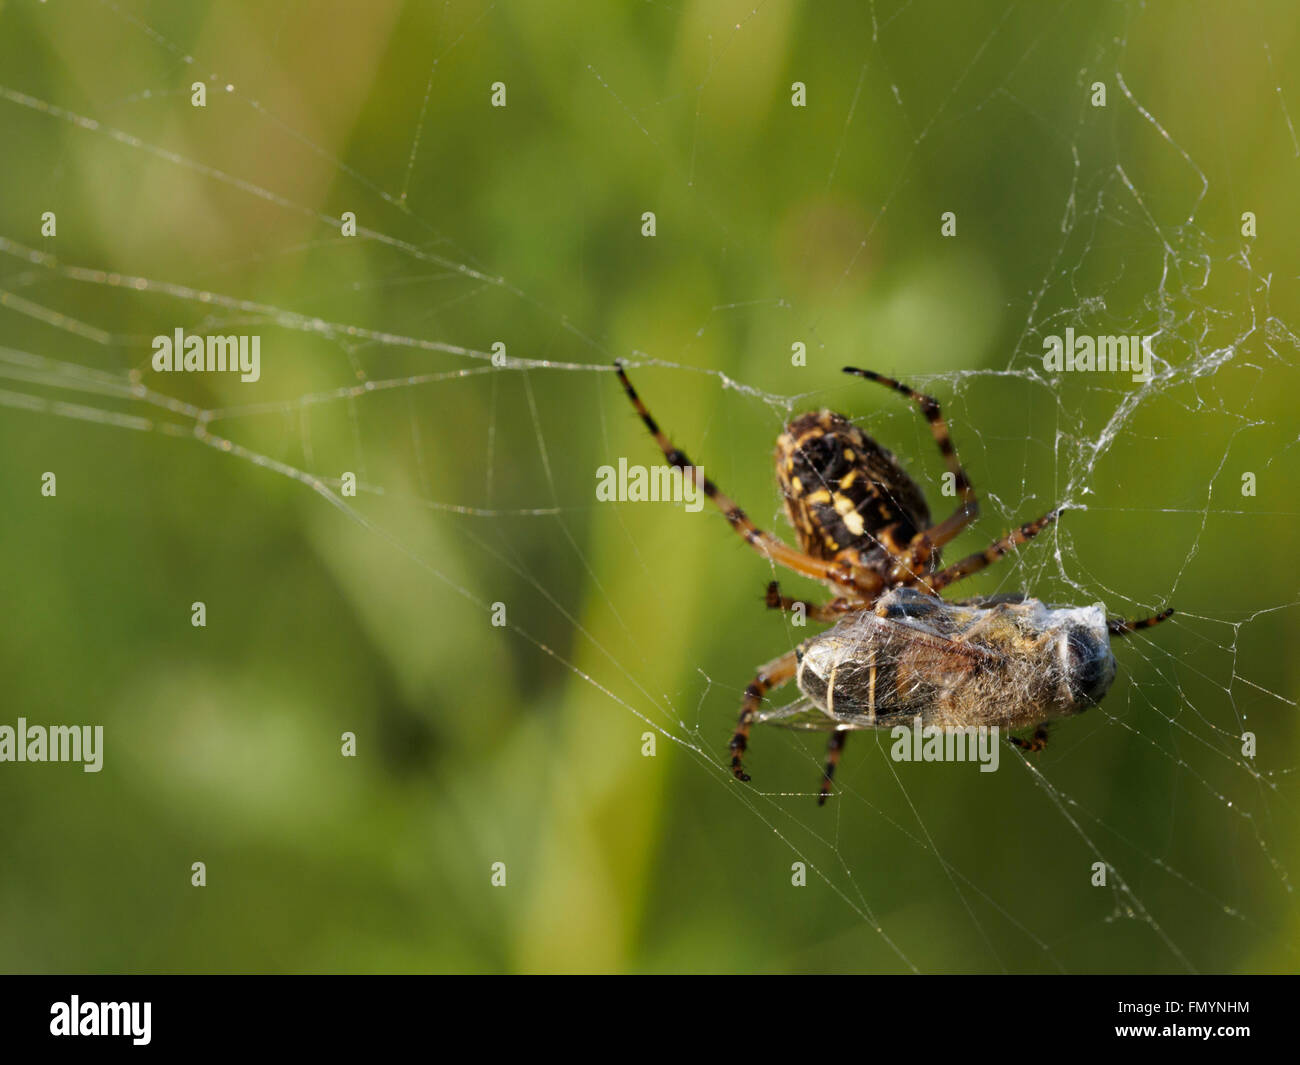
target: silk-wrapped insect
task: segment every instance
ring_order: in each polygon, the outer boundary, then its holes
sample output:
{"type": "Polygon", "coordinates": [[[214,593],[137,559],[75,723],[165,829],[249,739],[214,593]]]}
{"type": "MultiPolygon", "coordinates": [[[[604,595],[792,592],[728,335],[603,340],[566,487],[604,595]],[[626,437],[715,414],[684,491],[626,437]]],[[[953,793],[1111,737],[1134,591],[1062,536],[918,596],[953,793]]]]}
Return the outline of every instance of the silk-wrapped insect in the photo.
{"type": "MultiPolygon", "coordinates": [[[[803,726],[829,729],[889,728],[919,719],[919,725],[952,728],[981,726],[1012,730],[1079,713],[1100,700],[1115,677],[1116,663],[1110,648],[1110,622],[1101,603],[1086,607],[1051,606],[1020,594],[949,602],[904,586],[882,596],[871,610],[854,612],[796,648],[796,682],[811,713],[803,726]]],[[[791,725],[800,704],[781,712],[759,713],[757,723],[782,720],[791,725]]]]}

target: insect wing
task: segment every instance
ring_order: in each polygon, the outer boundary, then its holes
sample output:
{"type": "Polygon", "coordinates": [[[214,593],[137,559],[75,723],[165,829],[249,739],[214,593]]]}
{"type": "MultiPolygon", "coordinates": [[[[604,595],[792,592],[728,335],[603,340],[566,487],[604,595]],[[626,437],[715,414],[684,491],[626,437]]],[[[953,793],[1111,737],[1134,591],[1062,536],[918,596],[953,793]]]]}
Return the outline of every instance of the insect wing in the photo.
{"type": "Polygon", "coordinates": [[[830,731],[843,726],[822,712],[810,699],[802,698],[786,706],[762,711],[755,718],[755,723],[770,725],[793,730],[810,731],[830,731]]]}

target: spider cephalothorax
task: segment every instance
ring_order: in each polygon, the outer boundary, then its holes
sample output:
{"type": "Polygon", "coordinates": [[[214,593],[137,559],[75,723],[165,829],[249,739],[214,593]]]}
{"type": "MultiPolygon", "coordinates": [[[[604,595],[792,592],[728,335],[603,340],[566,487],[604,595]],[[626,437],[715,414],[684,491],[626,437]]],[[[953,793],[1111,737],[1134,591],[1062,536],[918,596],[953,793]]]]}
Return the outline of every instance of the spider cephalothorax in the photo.
{"type": "Polygon", "coordinates": [[[747,782],[742,762],[752,724],[767,718],[831,731],[819,801],[825,801],[848,730],[888,727],[913,714],[947,728],[989,724],[1010,728],[1037,726],[1031,740],[1012,741],[1035,751],[1046,745],[1046,721],[1085,710],[1104,694],[1116,671],[1108,640],[1153,625],[1172,615],[1172,609],[1138,622],[1106,617],[1104,607],[1050,607],[1021,593],[950,602],[939,597],[944,588],[998,560],[1057,520],[1059,508],[1002,536],[984,549],[944,568],[939,550],[978,517],[978,499],[959,461],[937,402],[897,381],[866,370],[847,368],[843,371],[884,385],[915,401],[927,421],[948,470],[958,503],[952,515],[933,525],[923,493],[890,453],[842,416],[825,410],[795,417],[778,438],[775,456],[777,478],[800,548],[796,550],[759,528],[660,431],[619,364],[616,370],[628,396],[673,468],[691,472],[741,536],[770,561],[826,584],[836,595],[819,605],[782,596],[775,581],[768,586],[767,605],[835,626],[764,665],[746,688],[739,720],[729,745],[734,776],[747,782]],[[769,691],[795,678],[811,714],[792,707],[760,718],[760,705],[769,691]]]}

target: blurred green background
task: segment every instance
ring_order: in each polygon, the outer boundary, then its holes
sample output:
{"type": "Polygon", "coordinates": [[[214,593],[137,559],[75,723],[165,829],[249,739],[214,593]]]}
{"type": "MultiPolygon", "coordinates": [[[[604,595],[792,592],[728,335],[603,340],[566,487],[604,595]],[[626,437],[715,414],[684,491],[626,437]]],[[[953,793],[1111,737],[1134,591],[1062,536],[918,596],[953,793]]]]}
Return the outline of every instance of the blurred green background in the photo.
{"type": "Polygon", "coordinates": [[[1300,33],[1290,4],[776,3],[6,2],[0,8],[0,447],[0,532],[6,606],[0,632],[6,722],[104,724],[105,768],[0,764],[0,966],[9,971],[1272,971],[1296,969],[1297,755],[1297,212],[1300,33]],[[821,404],[850,413],[901,456],[942,512],[937,453],[913,408],[837,371],[848,362],[895,374],[940,398],[986,518],[948,552],[954,558],[1065,499],[1076,506],[1054,535],[969,583],[971,593],[1016,589],[1138,616],[1172,602],[1179,618],[1117,651],[1121,676],[1102,707],[1062,726],[1032,767],[1006,748],[1000,772],[890,762],[887,737],[851,736],[833,804],[815,807],[822,738],[759,729],[743,789],[722,764],[741,693],[756,667],[806,635],[761,605],[772,570],[707,510],[594,500],[597,466],[657,455],[606,369],[625,357],[652,412],[760,524],[785,536],[769,455],[785,416],[821,404]],[[1105,334],[1159,333],[1162,380],[1146,390],[1121,375],[1041,375],[1042,336],[1066,329],[1105,334]],[[178,328],[262,336],[261,382],[151,373],[150,337],[178,328]],[[197,436],[194,417],[120,392],[136,384],[213,414],[197,436]],[[362,489],[340,509],[285,468],[334,486],[351,470],[362,489]],[[1109,887],[1091,886],[1096,860],[1112,865],[1109,887]],[[358,757],[339,756],[342,732],[357,734],[358,757]],[[58,473],[57,497],[40,496],[42,472],[58,473]],[[207,628],[189,625],[193,601],[207,603],[207,628]],[[207,863],[207,887],[189,886],[193,861],[207,863]],[[494,368],[485,355],[499,341],[512,361],[494,368]]]}

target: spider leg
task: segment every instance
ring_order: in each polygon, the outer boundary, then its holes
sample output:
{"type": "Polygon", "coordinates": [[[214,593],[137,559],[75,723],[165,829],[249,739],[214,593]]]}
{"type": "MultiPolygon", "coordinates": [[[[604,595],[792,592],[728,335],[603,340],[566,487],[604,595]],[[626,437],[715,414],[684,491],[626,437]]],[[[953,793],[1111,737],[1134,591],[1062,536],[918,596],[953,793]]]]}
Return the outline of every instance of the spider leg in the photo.
{"type": "Polygon", "coordinates": [[[1048,726],[1043,722],[1037,726],[1031,738],[1027,740],[1013,736],[1009,737],[1011,743],[1021,749],[1033,753],[1040,752],[1046,748],[1049,737],[1048,726]]]}
{"type": "Polygon", "coordinates": [[[833,622],[845,614],[861,608],[866,605],[860,601],[841,598],[837,598],[825,604],[819,604],[782,595],[777,581],[771,581],[767,587],[765,602],[769,608],[790,612],[802,606],[805,617],[816,622],[833,622]]]}
{"type": "Polygon", "coordinates": [[[920,581],[929,593],[937,595],[943,588],[976,572],[999,560],[1011,550],[1031,539],[1056,520],[1062,508],[1057,509],[1008,533],[980,552],[976,552],[932,575],[919,577],[920,581]]]}
{"type": "Polygon", "coordinates": [[[793,650],[762,666],[746,689],[738,722],[729,744],[732,772],[741,782],[748,782],[750,778],[743,770],[743,755],[747,748],[750,727],[767,692],[784,684],[794,677],[797,670],[798,658],[797,652],[793,650]]]}
{"type": "Polygon", "coordinates": [[[716,484],[703,475],[703,469],[693,464],[684,452],[674,446],[650,414],[631,384],[620,363],[615,363],[616,370],[626,393],[643,421],[663,452],[669,466],[680,470],[685,477],[688,470],[701,481],[704,493],[723,513],[733,528],[757,551],[768,559],[804,576],[838,585],[859,587],[867,595],[879,591],[884,580],[871,570],[845,563],[819,560],[785,544],[771,534],[758,529],[741,508],[720,491],[716,484]]]}
{"type": "Polygon", "coordinates": [[[847,740],[848,730],[838,729],[831,733],[828,741],[826,763],[819,793],[818,806],[824,805],[831,791],[833,778],[845,744],[847,740]]]}
{"type": "Polygon", "coordinates": [[[1141,620],[1128,620],[1121,618],[1108,618],[1108,630],[1111,635],[1117,637],[1125,636],[1135,631],[1152,627],[1168,619],[1174,612],[1174,608],[1168,608],[1158,614],[1141,620]]]}
{"type": "Polygon", "coordinates": [[[896,391],[917,403],[930,428],[944,461],[954,478],[954,486],[960,500],[957,510],[942,522],[918,533],[913,542],[916,546],[917,564],[923,566],[934,549],[942,546],[954,538],[980,515],[978,499],[971,483],[958,457],[937,401],[891,378],[864,369],[845,367],[843,372],[876,382],[896,391]]]}

